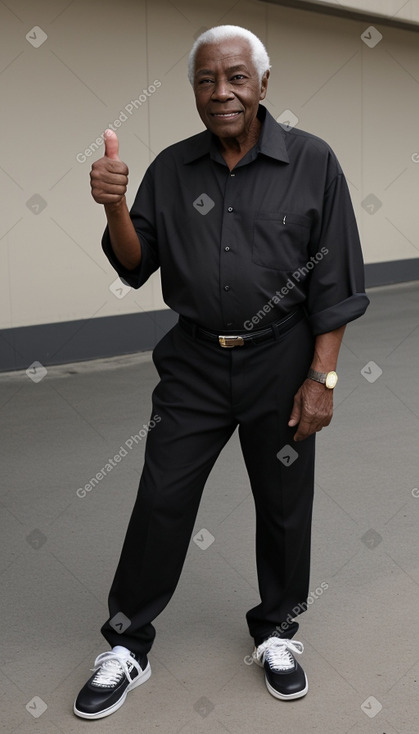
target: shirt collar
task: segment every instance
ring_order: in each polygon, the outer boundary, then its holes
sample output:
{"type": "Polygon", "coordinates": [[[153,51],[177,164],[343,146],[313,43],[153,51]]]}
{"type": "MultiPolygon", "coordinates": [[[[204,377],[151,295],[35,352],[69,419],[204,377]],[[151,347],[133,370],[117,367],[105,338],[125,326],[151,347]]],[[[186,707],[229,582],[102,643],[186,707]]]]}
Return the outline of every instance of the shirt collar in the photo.
{"type": "Polygon", "coordinates": [[[282,127],[273,117],[263,105],[259,105],[258,116],[262,123],[262,128],[258,143],[258,149],[260,153],[282,162],[289,163],[289,158],[286,147],[286,133],[282,127]]]}
{"type": "MultiPolygon", "coordinates": [[[[263,105],[259,105],[258,116],[262,123],[261,133],[258,142],[256,146],[257,152],[284,163],[289,163],[289,157],[286,149],[285,132],[281,126],[263,105]]],[[[208,129],[188,140],[188,147],[183,156],[183,160],[185,164],[192,162],[214,151],[214,136],[208,129]]]]}

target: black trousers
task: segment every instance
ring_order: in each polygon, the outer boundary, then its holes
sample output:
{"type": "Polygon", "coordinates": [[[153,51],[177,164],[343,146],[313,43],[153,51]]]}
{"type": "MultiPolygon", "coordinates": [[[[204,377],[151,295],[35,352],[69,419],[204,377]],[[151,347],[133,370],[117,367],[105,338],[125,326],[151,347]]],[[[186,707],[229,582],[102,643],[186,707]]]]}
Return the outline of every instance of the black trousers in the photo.
{"type": "Polygon", "coordinates": [[[152,356],[161,379],[153,393],[152,415],[161,419],[148,433],[144,465],[138,493],[109,597],[109,618],[101,631],[111,646],[123,645],[139,655],[149,652],[155,637],[153,621],[168,603],[178,582],[192,533],[204,485],[221,450],[238,425],[240,442],[253,493],[256,512],[256,555],[260,603],[246,614],[250,633],[257,645],[278,626],[283,637],[293,637],[299,625],[289,621],[298,606],[302,611],[308,594],[314,473],[314,436],[295,444],[292,437],[296,429],[287,426],[295,393],[305,379],[313,355],[314,339],[305,318],[286,333],[262,344],[227,349],[187,334],[177,325],[159,342],[152,356]],[[288,443],[299,454],[295,461],[282,463],[276,454],[288,443]]]}

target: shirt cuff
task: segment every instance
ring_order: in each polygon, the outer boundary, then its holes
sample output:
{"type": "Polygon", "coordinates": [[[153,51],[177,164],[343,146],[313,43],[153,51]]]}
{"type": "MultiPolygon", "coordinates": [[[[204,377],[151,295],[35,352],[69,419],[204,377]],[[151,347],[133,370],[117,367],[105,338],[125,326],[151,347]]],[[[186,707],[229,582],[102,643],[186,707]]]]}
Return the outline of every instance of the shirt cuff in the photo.
{"type": "Polygon", "coordinates": [[[143,276],[144,270],[144,258],[142,257],[140,265],[133,270],[129,270],[124,267],[117,258],[113,250],[110,239],[108,228],[106,228],[102,238],[102,248],[111,265],[116,271],[121,279],[123,279],[130,287],[137,289],[148,279],[143,276]]]}
{"type": "Polygon", "coordinates": [[[308,314],[308,319],[313,331],[313,334],[316,335],[329,332],[339,328],[349,322],[358,318],[364,314],[370,302],[365,293],[357,293],[337,304],[315,314],[308,314]]]}

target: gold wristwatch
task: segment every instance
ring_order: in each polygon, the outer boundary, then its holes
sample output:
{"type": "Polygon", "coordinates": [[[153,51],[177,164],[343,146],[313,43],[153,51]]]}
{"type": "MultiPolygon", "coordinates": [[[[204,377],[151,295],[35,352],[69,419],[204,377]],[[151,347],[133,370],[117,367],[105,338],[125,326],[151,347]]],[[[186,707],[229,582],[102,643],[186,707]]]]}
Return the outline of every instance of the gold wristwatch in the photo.
{"type": "Polygon", "coordinates": [[[326,373],[317,371],[310,368],[308,372],[307,377],[318,382],[324,384],[326,388],[333,390],[336,386],[338,379],[338,374],[334,371],[330,371],[326,373]]]}

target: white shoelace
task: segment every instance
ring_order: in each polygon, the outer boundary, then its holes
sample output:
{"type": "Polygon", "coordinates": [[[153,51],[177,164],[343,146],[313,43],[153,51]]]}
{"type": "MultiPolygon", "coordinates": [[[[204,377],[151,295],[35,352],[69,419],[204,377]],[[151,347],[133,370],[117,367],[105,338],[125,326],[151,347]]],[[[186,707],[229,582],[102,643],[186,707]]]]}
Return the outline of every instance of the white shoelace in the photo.
{"type": "Polygon", "coordinates": [[[275,637],[274,636],[269,638],[259,645],[254,651],[252,655],[254,661],[262,667],[266,659],[272,670],[282,671],[292,668],[294,664],[293,654],[300,654],[304,651],[304,647],[302,643],[297,641],[275,637]]]}
{"type": "Polygon", "coordinates": [[[111,687],[117,685],[120,681],[124,673],[131,684],[133,680],[130,670],[136,668],[139,675],[141,671],[139,664],[132,656],[119,653],[111,650],[101,654],[95,660],[93,671],[98,671],[92,681],[92,684],[99,687],[111,687]],[[127,666],[129,661],[131,669],[127,666]]]}

